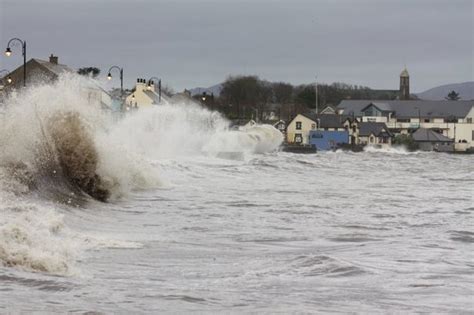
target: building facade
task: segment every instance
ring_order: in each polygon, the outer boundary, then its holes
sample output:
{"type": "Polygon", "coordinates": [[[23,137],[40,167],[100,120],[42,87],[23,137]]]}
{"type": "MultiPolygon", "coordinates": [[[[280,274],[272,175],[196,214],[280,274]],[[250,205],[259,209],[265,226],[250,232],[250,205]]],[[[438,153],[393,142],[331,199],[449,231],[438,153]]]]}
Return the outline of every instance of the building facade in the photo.
{"type": "Polygon", "coordinates": [[[361,100],[343,100],[338,106],[338,112],[356,118],[361,122],[384,122],[392,134],[411,134],[420,128],[431,129],[455,141],[457,150],[461,151],[474,146],[474,101],[433,101],[413,100],[401,101],[403,100],[383,101],[361,100]]]}
{"type": "Polygon", "coordinates": [[[302,114],[298,114],[295,118],[291,120],[287,127],[287,143],[294,144],[309,145],[309,135],[310,131],[317,129],[317,125],[316,118],[306,115],[302,114]]]}
{"type": "Polygon", "coordinates": [[[145,108],[161,104],[165,101],[165,96],[160,94],[160,92],[154,83],[148,84],[147,80],[138,77],[134,91],[128,95],[125,99],[124,110],[135,110],[141,108],[145,108]]]}
{"type": "MultiPolygon", "coordinates": [[[[63,64],[60,64],[58,56],[51,54],[48,61],[35,58],[29,60],[26,64],[26,83],[27,87],[35,85],[47,84],[51,84],[58,80],[62,74],[75,74],[76,71],[63,64]]],[[[93,80],[90,80],[82,82],[80,92],[81,96],[88,101],[89,104],[98,104],[104,109],[111,110],[113,101],[109,93],[108,93],[93,80]]],[[[4,90],[5,94],[11,93],[12,91],[24,88],[24,84],[23,65],[10,72],[11,83],[5,85],[4,90]]]]}
{"type": "Polygon", "coordinates": [[[318,151],[333,150],[337,149],[341,145],[349,143],[349,136],[348,131],[335,131],[315,130],[311,130],[309,136],[309,145],[316,147],[318,151]]]}
{"type": "Polygon", "coordinates": [[[288,143],[293,144],[310,145],[310,132],[315,130],[330,131],[346,131],[344,124],[344,122],[348,117],[346,116],[330,114],[319,115],[311,114],[299,114],[291,120],[287,127],[287,135],[286,139],[288,143]]]}
{"type": "MultiPolygon", "coordinates": [[[[58,79],[61,74],[66,73],[75,73],[75,71],[65,65],[59,63],[59,58],[51,54],[48,61],[35,58],[30,59],[26,64],[26,85],[28,86],[38,84],[44,84],[51,83],[58,79]]],[[[15,89],[20,89],[24,87],[24,73],[23,64],[8,74],[12,81],[8,84],[6,84],[4,88],[7,93],[15,89]]]]}

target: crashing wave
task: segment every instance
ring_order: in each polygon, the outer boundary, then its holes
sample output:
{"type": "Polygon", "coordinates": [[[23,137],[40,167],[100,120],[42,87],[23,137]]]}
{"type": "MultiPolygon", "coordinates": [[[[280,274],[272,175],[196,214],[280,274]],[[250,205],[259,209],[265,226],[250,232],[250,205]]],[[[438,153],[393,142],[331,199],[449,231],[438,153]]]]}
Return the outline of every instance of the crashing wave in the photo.
{"type": "Polygon", "coordinates": [[[84,96],[81,89],[81,84],[88,84],[85,79],[74,77],[66,77],[54,84],[35,87],[29,89],[19,95],[14,95],[6,101],[6,106],[0,118],[0,167],[15,180],[25,184],[31,191],[38,191],[48,197],[54,196],[60,201],[67,201],[73,198],[80,199],[87,195],[97,200],[105,201],[112,197],[119,196],[131,189],[157,185],[159,181],[156,172],[150,171],[151,166],[144,162],[138,167],[134,164],[137,159],[122,148],[102,148],[108,145],[107,140],[115,136],[108,132],[113,123],[110,113],[101,110],[100,104],[91,103],[84,96]],[[121,156],[118,161],[115,155],[121,156]]]}
{"type": "Polygon", "coordinates": [[[74,273],[73,262],[75,258],[79,243],[73,238],[67,237],[67,230],[63,223],[63,216],[53,210],[33,203],[23,202],[16,200],[9,201],[0,197],[2,203],[0,223],[0,266],[15,267],[32,271],[63,275],[74,273]]]}
{"type": "Polygon", "coordinates": [[[68,230],[63,221],[64,204],[81,205],[87,206],[91,198],[101,201],[113,200],[135,189],[145,189],[159,186],[161,182],[157,172],[157,160],[185,156],[216,156],[223,152],[261,153],[275,150],[281,143],[282,137],[278,130],[270,126],[257,126],[241,131],[229,131],[228,122],[220,114],[206,110],[195,104],[169,104],[140,110],[126,115],[117,121],[97,103],[91,102],[84,95],[82,86],[90,86],[90,82],[83,78],[75,76],[63,76],[55,84],[31,87],[18,94],[11,95],[0,109],[0,265],[56,274],[70,274],[78,248],[94,246],[125,246],[120,244],[84,240],[68,230]]]}
{"type": "Polygon", "coordinates": [[[256,125],[251,127],[219,133],[215,134],[204,147],[203,150],[209,154],[219,156],[225,153],[264,153],[277,150],[283,141],[283,134],[271,125],[256,125]]]}

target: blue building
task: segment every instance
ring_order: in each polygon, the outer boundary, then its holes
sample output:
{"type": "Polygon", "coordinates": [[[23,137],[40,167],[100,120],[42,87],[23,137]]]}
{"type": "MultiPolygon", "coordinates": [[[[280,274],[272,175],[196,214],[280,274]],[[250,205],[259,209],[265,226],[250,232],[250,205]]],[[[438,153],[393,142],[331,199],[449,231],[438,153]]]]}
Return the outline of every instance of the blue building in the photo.
{"type": "Polygon", "coordinates": [[[339,131],[317,130],[311,130],[309,136],[309,142],[311,146],[316,146],[317,150],[329,150],[336,149],[339,144],[349,144],[349,135],[348,131],[339,131]]]}

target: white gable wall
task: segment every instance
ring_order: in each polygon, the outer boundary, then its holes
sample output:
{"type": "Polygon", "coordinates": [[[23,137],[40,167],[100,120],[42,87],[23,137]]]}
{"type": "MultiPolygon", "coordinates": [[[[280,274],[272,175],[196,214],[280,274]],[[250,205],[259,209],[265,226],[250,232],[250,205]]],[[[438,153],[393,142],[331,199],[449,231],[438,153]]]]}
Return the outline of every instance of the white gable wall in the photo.
{"type": "Polygon", "coordinates": [[[296,135],[301,135],[302,139],[302,144],[309,144],[309,132],[316,129],[316,122],[300,114],[298,114],[289,124],[287,128],[287,143],[295,143],[295,139],[296,135]],[[296,129],[297,122],[301,122],[301,129],[296,129]]]}

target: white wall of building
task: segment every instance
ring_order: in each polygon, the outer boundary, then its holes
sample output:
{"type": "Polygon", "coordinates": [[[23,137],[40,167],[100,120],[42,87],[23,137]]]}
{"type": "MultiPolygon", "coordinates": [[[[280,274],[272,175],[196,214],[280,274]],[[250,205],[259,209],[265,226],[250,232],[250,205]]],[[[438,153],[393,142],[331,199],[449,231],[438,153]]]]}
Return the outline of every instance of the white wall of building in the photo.
{"type": "Polygon", "coordinates": [[[380,122],[387,123],[388,121],[388,117],[380,116],[363,116],[362,119],[363,122],[380,122]]]}
{"type": "Polygon", "coordinates": [[[287,128],[287,143],[295,143],[295,139],[296,135],[301,135],[302,140],[301,144],[309,144],[309,132],[312,130],[316,130],[316,122],[300,114],[298,114],[290,123],[287,128]],[[297,123],[301,123],[301,129],[297,129],[297,123]]]}
{"type": "MultiPolygon", "coordinates": [[[[145,93],[145,91],[151,92],[147,90],[147,86],[146,82],[137,82],[135,87],[135,91],[126,97],[125,102],[125,106],[129,108],[130,109],[135,109],[143,107],[147,107],[151,106],[155,104],[155,100],[145,93]]],[[[156,94],[153,86],[151,91],[152,92],[156,94]]],[[[158,97],[157,94],[156,97],[158,97]]]]}

